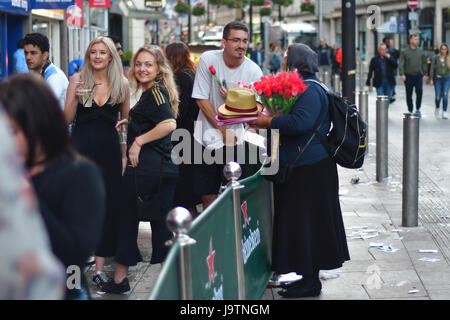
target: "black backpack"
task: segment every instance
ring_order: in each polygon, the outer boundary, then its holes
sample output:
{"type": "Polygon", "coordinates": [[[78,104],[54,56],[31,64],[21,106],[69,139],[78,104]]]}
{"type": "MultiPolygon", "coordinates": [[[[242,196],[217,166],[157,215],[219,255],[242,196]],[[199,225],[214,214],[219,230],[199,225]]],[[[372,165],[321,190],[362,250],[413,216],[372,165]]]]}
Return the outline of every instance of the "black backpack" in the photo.
{"type": "Polygon", "coordinates": [[[351,105],[343,98],[329,91],[325,85],[315,80],[305,80],[305,82],[313,82],[319,85],[326,91],[329,102],[329,113],[332,126],[325,139],[318,131],[318,129],[315,130],[316,135],[327,150],[330,156],[338,164],[343,167],[356,169],[363,165],[366,148],[367,125],[362,119],[355,105],[351,105]]]}

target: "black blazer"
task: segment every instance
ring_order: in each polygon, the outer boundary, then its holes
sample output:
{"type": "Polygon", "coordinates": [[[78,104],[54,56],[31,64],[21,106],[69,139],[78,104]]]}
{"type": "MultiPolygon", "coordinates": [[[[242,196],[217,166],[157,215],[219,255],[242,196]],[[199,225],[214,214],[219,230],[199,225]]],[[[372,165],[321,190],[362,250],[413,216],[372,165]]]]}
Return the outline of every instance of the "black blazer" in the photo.
{"type": "MultiPolygon", "coordinates": [[[[366,85],[370,86],[370,81],[374,72],[373,86],[377,88],[381,86],[382,78],[380,62],[381,58],[378,54],[371,59],[370,64],[368,76],[366,83],[366,85]]],[[[397,66],[396,60],[391,56],[389,59],[385,57],[386,61],[386,67],[387,79],[391,85],[395,84],[394,72],[397,66]]]]}

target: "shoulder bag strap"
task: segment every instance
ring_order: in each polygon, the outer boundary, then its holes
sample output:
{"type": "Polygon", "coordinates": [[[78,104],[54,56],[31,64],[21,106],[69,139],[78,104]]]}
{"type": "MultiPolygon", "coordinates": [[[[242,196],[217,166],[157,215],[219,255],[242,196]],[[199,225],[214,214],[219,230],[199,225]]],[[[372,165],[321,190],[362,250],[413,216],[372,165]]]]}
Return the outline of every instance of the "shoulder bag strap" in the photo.
{"type": "MultiPolygon", "coordinates": [[[[295,159],[289,166],[291,167],[295,166],[294,165],[299,159],[309,145],[317,134],[324,123],[326,118],[326,116],[324,116],[324,117],[317,128],[314,130],[311,136],[305,145],[299,152],[299,153],[295,159]]],[[[319,82],[311,79],[312,80],[303,80],[306,82],[313,82],[321,86],[327,92],[328,92],[328,88],[326,86],[319,82]]],[[[322,105],[321,108],[322,110],[322,105]]]]}

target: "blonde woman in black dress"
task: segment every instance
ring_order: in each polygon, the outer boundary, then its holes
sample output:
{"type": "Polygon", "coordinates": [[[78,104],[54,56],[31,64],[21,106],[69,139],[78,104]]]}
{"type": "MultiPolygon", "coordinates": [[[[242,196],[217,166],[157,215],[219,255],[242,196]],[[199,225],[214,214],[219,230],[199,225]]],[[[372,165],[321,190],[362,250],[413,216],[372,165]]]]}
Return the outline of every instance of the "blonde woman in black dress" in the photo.
{"type": "Polygon", "coordinates": [[[104,270],[105,258],[114,256],[116,249],[116,242],[118,218],[118,210],[120,194],[119,188],[121,176],[126,164],[126,145],[120,146],[118,128],[127,122],[129,107],[129,88],[127,79],[123,75],[122,63],[112,40],[107,37],[97,37],[90,43],[85,55],[84,64],[80,72],[73,75],[70,80],[66,100],[64,112],[66,123],[73,123],[72,130],[72,139],[79,152],[95,162],[101,170],[106,188],[106,212],[101,239],[96,251],[94,282],[101,287],[107,280],[104,270]],[[121,117],[122,121],[118,121],[119,112],[121,117]]]}

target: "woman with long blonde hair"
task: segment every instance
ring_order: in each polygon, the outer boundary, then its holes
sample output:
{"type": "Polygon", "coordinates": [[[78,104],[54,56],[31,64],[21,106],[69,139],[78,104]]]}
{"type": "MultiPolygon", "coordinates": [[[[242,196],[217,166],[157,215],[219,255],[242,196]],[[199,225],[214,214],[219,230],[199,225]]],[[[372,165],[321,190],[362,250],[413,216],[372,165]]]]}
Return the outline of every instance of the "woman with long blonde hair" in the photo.
{"type": "Polygon", "coordinates": [[[151,220],[152,238],[152,253],[150,264],[163,263],[169,248],[164,243],[173,237],[166,224],[166,217],[172,206],[178,175],[178,168],[171,160],[172,145],[171,140],[171,132],[176,129],[176,118],[178,111],[178,93],[170,66],[161,49],[156,46],[145,46],[140,48],[132,58],[129,74],[129,78],[135,90],[142,89],[142,94],[138,102],[130,111],[127,142],[128,163],[122,181],[123,196],[121,197],[117,251],[115,256],[116,268],[114,279],[110,279],[102,288],[107,293],[124,293],[130,290],[128,279],[128,268],[137,264],[142,258],[137,244],[139,221],[137,217],[137,197],[151,199],[159,196],[159,219],[151,220]]]}
{"type": "Polygon", "coordinates": [[[450,86],[450,56],[448,44],[444,43],[440,47],[439,54],[434,56],[431,63],[430,70],[430,85],[434,84],[435,88],[435,104],[436,102],[435,117],[439,118],[440,104],[441,99],[443,100],[442,119],[448,119],[447,113],[448,99],[448,93],[450,86]]]}
{"type": "Polygon", "coordinates": [[[102,172],[106,190],[106,212],[99,243],[94,253],[96,266],[93,280],[100,288],[107,280],[104,270],[105,258],[114,256],[116,251],[116,243],[121,175],[124,171],[126,164],[126,144],[120,144],[118,132],[121,126],[127,124],[129,105],[129,87],[127,79],[123,75],[123,70],[120,58],[112,40],[106,37],[100,36],[91,41],[85,54],[84,63],[80,72],[73,75],[70,79],[65,103],[64,116],[67,124],[72,124],[72,139],[78,151],[98,165],[102,172]]]}

